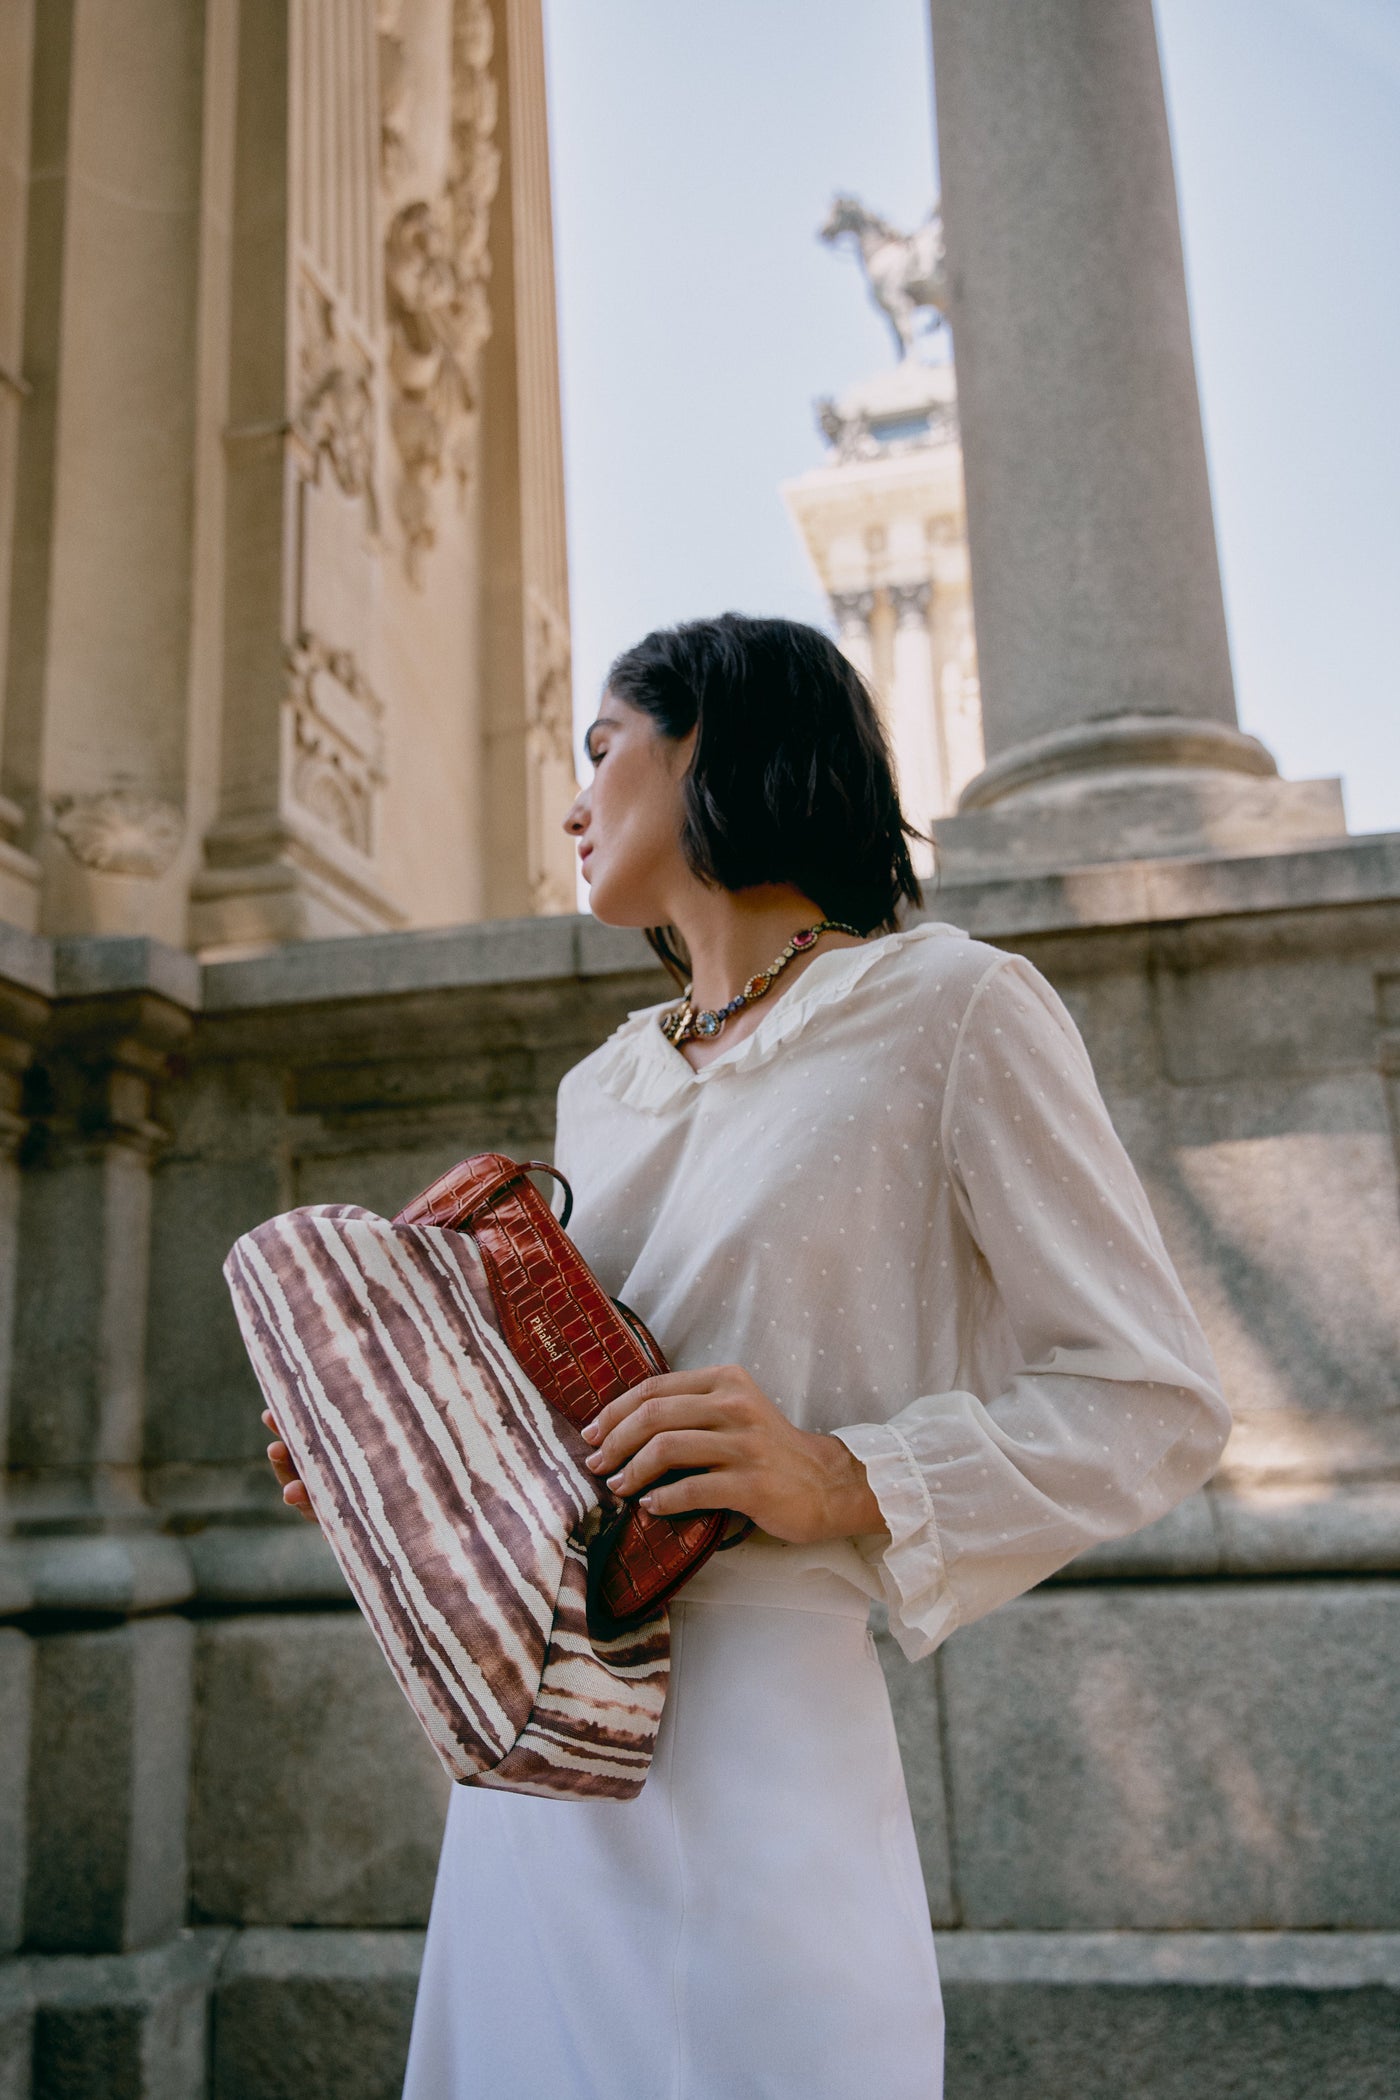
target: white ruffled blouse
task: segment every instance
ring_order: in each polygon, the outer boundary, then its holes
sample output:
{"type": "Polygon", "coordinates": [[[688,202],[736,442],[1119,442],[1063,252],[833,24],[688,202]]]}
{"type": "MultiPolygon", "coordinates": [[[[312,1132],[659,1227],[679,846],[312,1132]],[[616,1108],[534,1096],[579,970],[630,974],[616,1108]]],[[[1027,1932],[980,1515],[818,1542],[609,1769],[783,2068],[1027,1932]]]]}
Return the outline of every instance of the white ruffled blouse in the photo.
{"type": "Polygon", "coordinates": [[[926,924],[817,956],[786,991],[774,991],[754,1032],[696,1072],[659,1031],[656,1006],[636,1013],[562,1082],[556,1155],[577,1196],[571,1232],[606,1287],[642,1315],[676,1369],[738,1363],[800,1427],[836,1433],[866,1466],[887,1530],[858,1539],[796,1548],[756,1535],[732,1556],[791,1575],[826,1569],[885,1599],[895,1635],[911,1658],[1042,1579],[1088,1546],[1146,1525],[1206,1480],[1220,1455],[1230,1422],[1208,1346],[1169,1260],[1139,1181],[1108,1118],[1078,1030],[1035,968],[943,924],[926,924]]]}

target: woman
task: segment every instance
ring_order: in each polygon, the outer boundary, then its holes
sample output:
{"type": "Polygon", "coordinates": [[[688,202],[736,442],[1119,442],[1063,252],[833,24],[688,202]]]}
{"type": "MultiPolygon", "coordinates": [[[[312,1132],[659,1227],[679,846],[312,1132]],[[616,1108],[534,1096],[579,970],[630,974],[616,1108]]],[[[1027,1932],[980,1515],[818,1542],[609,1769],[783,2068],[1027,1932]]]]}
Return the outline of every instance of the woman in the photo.
{"type": "MultiPolygon", "coordinates": [[[[561,1803],[460,1788],[452,1798],[404,2089],[409,2100],[546,2095],[548,2100],[934,2099],[941,2091],[942,2023],[932,1937],[882,1675],[865,1625],[869,1599],[883,1599],[898,1643],[915,1659],[1090,1546],[1158,1517],[1211,1473],[1228,1426],[1214,1368],[1064,1007],[1031,966],[940,924],[897,924],[919,897],[888,757],[865,687],[828,639],[794,623],[729,616],[651,635],[615,663],[586,746],[595,773],[566,819],[600,920],[643,928],[691,983],[686,998],[635,1013],[561,1085],[556,1157],[578,1193],[573,1236],[606,1285],[639,1311],[678,1368],[615,1401],[597,1424],[596,1472],[661,1511],[727,1506],[755,1520],[750,1539],[707,1565],[672,1608],[673,1677],[653,1770],[635,1803],[561,1803]]],[[[305,1496],[274,1443],[289,1500],[305,1496]]]]}

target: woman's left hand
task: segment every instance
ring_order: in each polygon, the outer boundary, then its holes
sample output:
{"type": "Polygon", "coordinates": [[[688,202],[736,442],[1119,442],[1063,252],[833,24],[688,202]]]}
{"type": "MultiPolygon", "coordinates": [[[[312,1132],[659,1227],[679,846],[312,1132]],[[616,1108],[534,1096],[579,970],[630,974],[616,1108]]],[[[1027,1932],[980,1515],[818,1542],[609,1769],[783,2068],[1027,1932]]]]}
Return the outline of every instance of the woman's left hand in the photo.
{"type": "Polygon", "coordinates": [[[607,1406],[583,1435],[598,1447],[587,1463],[620,1496],[637,1496],[648,1510],[670,1515],[695,1509],[728,1508],[750,1518],[759,1529],[792,1544],[879,1532],[885,1525],[862,1464],[836,1436],[796,1429],[742,1368],[726,1366],[652,1376],[607,1406]],[[691,1476],[656,1488],[649,1485],[677,1468],[691,1476]]]}

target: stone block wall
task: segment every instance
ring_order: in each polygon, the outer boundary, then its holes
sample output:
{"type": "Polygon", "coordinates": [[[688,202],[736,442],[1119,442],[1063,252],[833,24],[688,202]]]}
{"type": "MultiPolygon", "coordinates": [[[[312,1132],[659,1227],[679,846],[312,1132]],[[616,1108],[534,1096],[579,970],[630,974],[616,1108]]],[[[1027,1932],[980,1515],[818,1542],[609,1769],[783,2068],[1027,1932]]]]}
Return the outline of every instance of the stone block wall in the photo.
{"type": "MultiPolygon", "coordinates": [[[[84,2094],[358,2099],[397,2093],[447,1786],[347,1597],[324,1541],[280,1506],[219,1265],[238,1232],[294,1202],[350,1199],[388,1210],[460,1154],[487,1146],[548,1157],[557,1078],[662,983],[634,938],[560,918],[312,944],[203,968],[146,940],[41,940],[0,931],[0,1105],[11,1157],[0,1181],[0,1307],[18,1301],[7,1346],[8,1463],[0,1557],[0,2062],[2,2100],[84,2094]]],[[[1153,1529],[1095,1554],[913,1668],[884,1647],[949,1993],[949,2093],[959,2097],[1237,2094],[1358,2100],[1386,2092],[1387,2035],[1400,2026],[1400,1831],[1390,1767],[1400,1722],[1400,1204],[1400,839],[1251,859],[1141,864],[947,891],[931,908],[1033,957],[1081,1019],[1108,1099],[1218,1349],[1239,1428],[1215,1483],[1153,1529]]]]}

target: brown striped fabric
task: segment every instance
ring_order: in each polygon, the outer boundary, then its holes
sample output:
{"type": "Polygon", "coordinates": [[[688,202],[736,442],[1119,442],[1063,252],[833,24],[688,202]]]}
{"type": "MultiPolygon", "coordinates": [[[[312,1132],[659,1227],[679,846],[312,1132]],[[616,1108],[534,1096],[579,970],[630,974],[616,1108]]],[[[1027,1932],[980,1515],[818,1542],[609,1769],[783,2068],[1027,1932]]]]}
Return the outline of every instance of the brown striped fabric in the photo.
{"type": "Polygon", "coordinates": [[[436,1227],[397,1227],[356,1206],[315,1206],[277,1217],[237,1241],[224,1266],[243,1336],[259,1382],[341,1568],[410,1704],[455,1781],[552,1796],[631,1799],[645,1781],[670,1675],[666,1611],[609,1643],[591,1641],[585,1617],[586,1544],[599,1515],[596,1488],[583,1463],[588,1448],[530,1384],[502,1340],[479,1255],[469,1237],[436,1227]]]}

